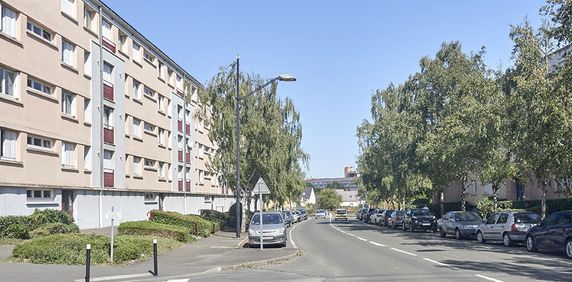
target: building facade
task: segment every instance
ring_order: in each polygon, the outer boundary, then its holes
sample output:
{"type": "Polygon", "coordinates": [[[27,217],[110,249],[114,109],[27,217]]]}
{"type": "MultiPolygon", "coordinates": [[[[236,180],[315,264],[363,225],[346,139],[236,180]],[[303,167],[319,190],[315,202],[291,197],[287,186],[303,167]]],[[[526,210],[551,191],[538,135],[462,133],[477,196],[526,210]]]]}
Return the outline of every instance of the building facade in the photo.
{"type": "Polygon", "coordinates": [[[123,220],[144,220],[148,211],[154,209],[170,210],[185,213],[197,213],[202,209],[226,210],[234,201],[229,190],[217,184],[217,177],[208,168],[208,157],[215,152],[216,146],[208,137],[208,128],[198,112],[204,112],[197,94],[202,85],[191,75],[107,6],[98,0],[45,0],[40,5],[34,0],[0,0],[0,215],[24,215],[43,208],[61,209],[72,213],[80,228],[104,227],[111,223],[104,215],[113,209],[122,213],[123,220]]]}
{"type": "Polygon", "coordinates": [[[346,190],[357,190],[358,188],[357,179],[358,181],[359,174],[350,167],[344,167],[344,177],[332,178],[311,178],[304,181],[308,184],[311,184],[314,188],[319,189],[323,189],[327,187],[325,186],[332,185],[335,183],[339,184],[341,187],[336,188],[342,188],[346,190]]]}

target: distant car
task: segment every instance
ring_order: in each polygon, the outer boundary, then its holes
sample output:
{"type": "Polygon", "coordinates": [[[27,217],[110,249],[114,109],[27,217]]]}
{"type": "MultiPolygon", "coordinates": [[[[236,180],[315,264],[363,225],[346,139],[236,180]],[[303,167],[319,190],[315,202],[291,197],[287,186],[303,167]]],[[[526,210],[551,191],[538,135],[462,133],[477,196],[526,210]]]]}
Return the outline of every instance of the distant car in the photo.
{"type": "Polygon", "coordinates": [[[298,211],[291,211],[292,217],[293,217],[292,222],[293,223],[294,223],[300,222],[300,216],[298,211]]]}
{"type": "Polygon", "coordinates": [[[249,245],[251,246],[263,244],[264,245],[270,244],[279,245],[286,248],[287,238],[287,234],[284,219],[281,212],[264,212],[262,215],[262,227],[260,224],[260,213],[256,212],[251,219],[248,232],[249,232],[249,245]],[[262,241],[260,240],[262,235],[262,241]]]}
{"type": "Polygon", "coordinates": [[[387,227],[389,222],[389,219],[394,210],[387,209],[385,210],[384,210],[382,214],[380,219],[378,219],[377,224],[383,226],[387,227]]]}
{"type": "Polygon", "coordinates": [[[423,231],[431,230],[436,233],[437,229],[437,225],[435,216],[431,213],[429,209],[425,208],[416,208],[407,210],[405,214],[403,219],[402,230],[404,231],[408,231],[412,232],[416,230],[425,230],[423,231]]]}
{"type": "Polygon", "coordinates": [[[287,210],[281,211],[285,221],[285,224],[289,227],[291,226],[293,219],[291,211],[287,210]]]}
{"type": "Polygon", "coordinates": [[[374,224],[378,224],[378,219],[382,217],[382,213],[384,212],[384,209],[375,209],[373,214],[370,217],[370,218],[369,222],[374,224]]]}
{"type": "Polygon", "coordinates": [[[301,220],[307,220],[307,214],[306,210],[301,208],[301,209],[296,210],[299,212],[300,212],[301,220]]]}
{"type": "Polygon", "coordinates": [[[393,211],[388,219],[388,227],[395,229],[402,226],[403,223],[404,211],[400,210],[396,210],[394,211],[393,211]]]}
{"type": "Polygon", "coordinates": [[[336,212],[335,216],[335,220],[344,220],[348,221],[347,212],[345,209],[337,209],[336,212]]]}
{"type": "Polygon", "coordinates": [[[363,208],[361,208],[357,211],[356,215],[356,219],[358,220],[362,220],[362,216],[364,212],[367,209],[363,208]]]}
{"type": "Polygon", "coordinates": [[[363,217],[364,221],[364,222],[369,223],[370,221],[371,215],[373,215],[376,211],[378,209],[373,208],[369,208],[364,214],[362,217],[363,217]]]}
{"type": "Polygon", "coordinates": [[[479,226],[482,222],[482,219],[477,213],[469,211],[448,211],[442,218],[437,220],[437,224],[439,232],[441,237],[445,237],[449,234],[453,234],[455,238],[459,240],[464,238],[476,236],[476,232],[479,226]]]}
{"type": "Polygon", "coordinates": [[[516,242],[525,242],[527,232],[530,228],[540,224],[541,220],[540,216],[536,213],[530,212],[502,211],[504,212],[500,212],[494,213],[483,223],[478,227],[477,234],[477,242],[484,243],[487,241],[502,241],[505,246],[511,246],[516,242]]]}
{"type": "Polygon", "coordinates": [[[526,244],[527,250],[531,252],[538,251],[563,251],[569,259],[572,259],[572,210],[568,210],[566,211],[560,211],[551,214],[543,220],[541,222],[538,226],[533,227],[528,230],[526,237],[526,244]]]}
{"type": "Polygon", "coordinates": [[[315,214],[315,218],[317,219],[322,218],[326,218],[326,211],[322,209],[317,209],[319,210],[316,210],[315,214]]]}

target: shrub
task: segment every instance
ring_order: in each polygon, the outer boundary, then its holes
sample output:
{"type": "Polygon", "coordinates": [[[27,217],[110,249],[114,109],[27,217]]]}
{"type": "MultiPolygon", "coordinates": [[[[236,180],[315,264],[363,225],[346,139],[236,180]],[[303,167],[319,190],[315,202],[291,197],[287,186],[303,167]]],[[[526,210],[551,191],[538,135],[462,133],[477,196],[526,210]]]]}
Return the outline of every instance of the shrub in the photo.
{"type": "Polygon", "coordinates": [[[170,238],[182,242],[186,242],[191,241],[191,237],[189,234],[189,230],[181,227],[154,222],[148,221],[136,221],[134,222],[125,222],[120,224],[118,229],[120,234],[129,235],[153,235],[159,237],[166,238],[170,238]]]}
{"type": "Polygon", "coordinates": [[[73,224],[65,224],[60,222],[57,222],[53,223],[49,223],[41,226],[33,230],[30,234],[32,238],[38,237],[41,236],[45,236],[55,234],[78,233],[79,233],[79,229],[77,225],[72,223],[73,224]]]}
{"type": "MultiPolygon", "coordinates": [[[[19,225],[19,227],[11,227],[14,228],[21,228],[21,226],[26,226],[27,228],[30,224],[30,219],[28,216],[2,216],[4,217],[0,217],[0,237],[8,237],[13,238],[15,237],[10,237],[9,232],[11,235],[14,231],[12,228],[10,231],[9,227],[16,225],[19,225]]],[[[28,227],[28,231],[30,230],[28,227]]]]}
{"type": "Polygon", "coordinates": [[[179,213],[175,212],[167,212],[163,211],[153,210],[151,213],[151,218],[154,222],[166,224],[179,226],[188,229],[192,235],[193,234],[202,236],[207,237],[215,228],[213,223],[198,216],[194,215],[183,215],[179,213]]]}
{"type": "Polygon", "coordinates": [[[68,225],[73,223],[74,221],[72,216],[66,212],[59,210],[50,209],[40,210],[36,209],[32,215],[30,215],[30,222],[32,229],[50,223],[62,223],[68,225]]]}
{"type": "MultiPolygon", "coordinates": [[[[103,235],[74,233],[76,234],[58,234],[35,238],[16,246],[13,252],[14,257],[36,263],[61,264],[85,264],[85,252],[86,244],[91,244],[91,262],[94,264],[103,264],[108,263],[110,259],[109,255],[110,239],[103,235]]],[[[117,236],[114,245],[114,263],[121,263],[146,258],[152,256],[152,238],[140,236],[117,236]]],[[[180,245],[181,244],[173,240],[162,238],[158,238],[160,251],[164,251],[180,245]]]]}
{"type": "Polygon", "coordinates": [[[5,237],[17,239],[29,239],[30,237],[30,233],[28,225],[17,223],[15,224],[9,225],[6,229],[5,233],[5,237]]]}

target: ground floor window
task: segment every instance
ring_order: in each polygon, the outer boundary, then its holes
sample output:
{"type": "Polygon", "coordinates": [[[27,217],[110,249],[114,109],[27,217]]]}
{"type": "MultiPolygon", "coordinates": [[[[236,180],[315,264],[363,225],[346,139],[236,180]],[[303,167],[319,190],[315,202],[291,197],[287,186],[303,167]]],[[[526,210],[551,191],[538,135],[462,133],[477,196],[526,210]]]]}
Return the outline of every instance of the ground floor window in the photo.
{"type": "Polygon", "coordinates": [[[50,190],[32,190],[30,189],[26,191],[27,193],[27,198],[32,199],[52,199],[52,191],[50,190]]]}

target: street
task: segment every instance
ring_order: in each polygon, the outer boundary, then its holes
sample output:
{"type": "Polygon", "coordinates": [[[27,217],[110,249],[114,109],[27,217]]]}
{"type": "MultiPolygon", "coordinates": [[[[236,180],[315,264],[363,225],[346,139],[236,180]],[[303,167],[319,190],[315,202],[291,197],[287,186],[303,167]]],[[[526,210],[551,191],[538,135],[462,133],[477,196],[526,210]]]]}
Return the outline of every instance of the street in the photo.
{"type": "Polygon", "coordinates": [[[214,281],[231,279],[244,281],[293,280],[315,281],[330,280],[448,281],[502,281],[551,280],[564,281],[570,279],[572,272],[572,262],[560,254],[528,253],[523,246],[507,248],[498,243],[481,245],[473,240],[458,241],[453,238],[440,238],[436,233],[405,233],[401,231],[367,224],[351,219],[347,222],[330,222],[326,219],[313,219],[297,224],[290,237],[302,251],[302,255],[285,263],[240,271],[220,272],[195,276],[191,279],[214,281]]]}

